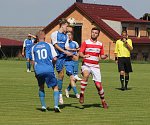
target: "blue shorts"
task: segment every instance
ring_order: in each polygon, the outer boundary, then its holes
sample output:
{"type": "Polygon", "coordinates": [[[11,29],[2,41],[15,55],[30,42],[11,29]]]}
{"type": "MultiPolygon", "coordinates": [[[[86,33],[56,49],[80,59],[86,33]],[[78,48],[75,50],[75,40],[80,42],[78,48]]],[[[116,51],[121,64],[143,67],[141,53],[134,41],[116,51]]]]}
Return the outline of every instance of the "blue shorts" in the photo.
{"type": "Polygon", "coordinates": [[[25,58],[28,59],[30,59],[31,61],[32,57],[30,52],[26,52],[25,54],[25,58]]]}
{"type": "Polygon", "coordinates": [[[46,82],[48,88],[53,87],[57,85],[57,80],[55,74],[53,72],[49,73],[51,72],[47,73],[44,73],[37,75],[36,76],[38,83],[39,86],[45,83],[46,82]]]}
{"type": "Polygon", "coordinates": [[[56,68],[57,72],[59,72],[63,70],[65,63],[65,58],[58,58],[56,62],[56,68]]]}
{"type": "Polygon", "coordinates": [[[66,74],[69,76],[74,75],[74,62],[72,61],[66,61],[65,64],[66,70],[66,74]]]}

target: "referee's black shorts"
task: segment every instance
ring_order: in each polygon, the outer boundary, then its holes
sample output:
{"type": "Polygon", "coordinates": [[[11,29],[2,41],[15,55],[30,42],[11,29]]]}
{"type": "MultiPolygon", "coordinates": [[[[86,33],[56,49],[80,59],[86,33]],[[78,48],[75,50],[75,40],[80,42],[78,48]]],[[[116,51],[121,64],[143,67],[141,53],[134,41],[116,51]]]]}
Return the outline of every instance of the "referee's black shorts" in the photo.
{"type": "Polygon", "coordinates": [[[125,71],[127,73],[132,72],[132,68],[131,64],[130,57],[118,57],[118,71],[120,72],[121,71],[125,71]]]}

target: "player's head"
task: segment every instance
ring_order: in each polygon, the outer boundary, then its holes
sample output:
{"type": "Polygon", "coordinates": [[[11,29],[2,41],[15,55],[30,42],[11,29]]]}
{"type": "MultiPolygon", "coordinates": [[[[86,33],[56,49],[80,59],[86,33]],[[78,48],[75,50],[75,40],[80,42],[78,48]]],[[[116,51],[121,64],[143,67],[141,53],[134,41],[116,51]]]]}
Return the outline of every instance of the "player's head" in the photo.
{"type": "Polygon", "coordinates": [[[128,36],[127,31],[125,30],[123,30],[121,34],[122,34],[122,38],[127,38],[128,36]]]}
{"type": "Polygon", "coordinates": [[[28,39],[31,39],[31,34],[29,33],[28,35],[28,39]]]}
{"type": "Polygon", "coordinates": [[[45,32],[41,30],[37,33],[38,42],[39,41],[40,42],[41,41],[45,41],[45,32]]]}
{"type": "Polygon", "coordinates": [[[59,25],[62,31],[65,32],[67,31],[67,28],[69,24],[67,20],[65,18],[61,18],[63,19],[59,20],[59,25]]]}
{"type": "Polygon", "coordinates": [[[100,33],[100,29],[97,27],[93,27],[91,31],[91,39],[93,40],[97,40],[98,37],[100,33]]]}
{"type": "Polygon", "coordinates": [[[68,31],[67,33],[69,40],[73,40],[73,32],[72,31],[68,31]]]}

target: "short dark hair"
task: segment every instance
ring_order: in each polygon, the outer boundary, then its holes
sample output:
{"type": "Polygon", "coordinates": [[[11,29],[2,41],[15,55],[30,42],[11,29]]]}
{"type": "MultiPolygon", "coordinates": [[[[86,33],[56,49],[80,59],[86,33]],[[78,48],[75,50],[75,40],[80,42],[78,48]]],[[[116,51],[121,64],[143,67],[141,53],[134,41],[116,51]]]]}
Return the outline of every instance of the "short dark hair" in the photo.
{"type": "Polygon", "coordinates": [[[95,30],[99,31],[100,34],[100,29],[101,28],[95,27],[93,27],[91,31],[94,30],[95,30]]]}
{"type": "Polygon", "coordinates": [[[122,33],[122,34],[125,33],[127,34],[127,30],[123,30],[122,33]]]}
{"type": "Polygon", "coordinates": [[[59,20],[59,22],[60,28],[62,24],[68,23],[68,24],[70,23],[66,20],[68,19],[63,18],[59,20]]]}

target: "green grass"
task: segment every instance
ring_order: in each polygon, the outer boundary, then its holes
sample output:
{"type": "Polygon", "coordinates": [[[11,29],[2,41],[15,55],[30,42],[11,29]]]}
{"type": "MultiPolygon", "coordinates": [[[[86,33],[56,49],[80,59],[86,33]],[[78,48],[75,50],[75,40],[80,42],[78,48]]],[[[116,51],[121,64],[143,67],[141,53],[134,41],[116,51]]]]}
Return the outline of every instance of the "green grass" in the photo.
{"type": "MultiPolygon", "coordinates": [[[[93,83],[90,78],[88,85],[86,89],[85,98],[85,102],[83,106],[79,104],[78,100],[72,96],[69,98],[64,98],[65,104],[61,107],[62,113],[55,113],[52,111],[42,112],[37,109],[41,107],[38,96],[38,89],[37,82],[34,76],[34,73],[26,73],[25,61],[16,61],[0,60],[0,125],[62,125],[149,125],[150,123],[150,64],[133,64],[133,68],[134,72],[130,76],[130,81],[129,86],[130,90],[126,91],[121,91],[116,88],[120,88],[119,76],[116,64],[112,63],[102,63],[101,65],[102,79],[105,92],[105,97],[109,105],[109,110],[104,110],[100,105],[100,101],[95,87],[93,83]]],[[[52,89],[46,88],[46,102],[47,104],[52,110],[53,106],[53,102],[52,89]]],[[[66,76],[64,80],[63,92],[66,87],[68,82],[68,77],[66,76]]],[[[77,84],[79,91],[79,81],[77,84]]]]}

